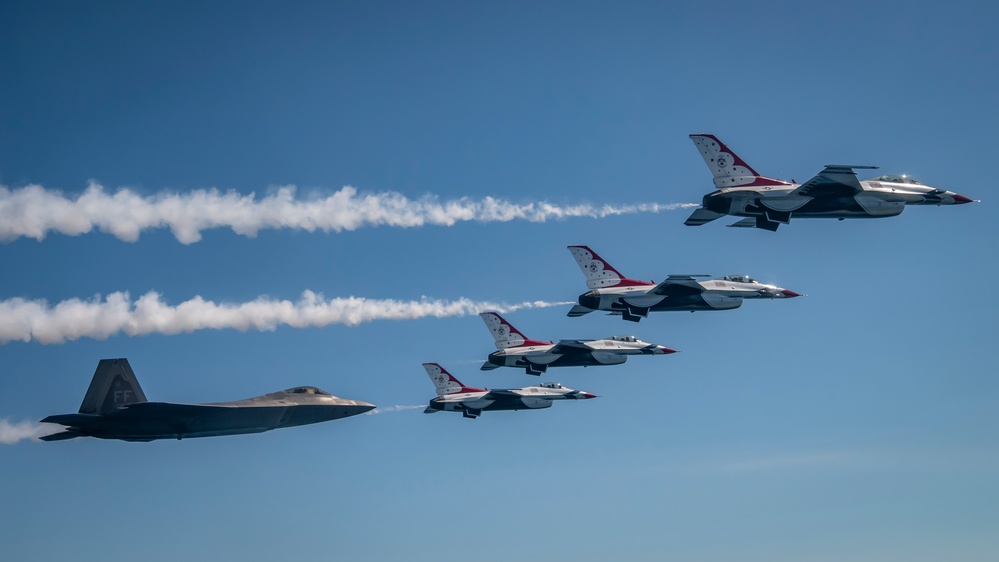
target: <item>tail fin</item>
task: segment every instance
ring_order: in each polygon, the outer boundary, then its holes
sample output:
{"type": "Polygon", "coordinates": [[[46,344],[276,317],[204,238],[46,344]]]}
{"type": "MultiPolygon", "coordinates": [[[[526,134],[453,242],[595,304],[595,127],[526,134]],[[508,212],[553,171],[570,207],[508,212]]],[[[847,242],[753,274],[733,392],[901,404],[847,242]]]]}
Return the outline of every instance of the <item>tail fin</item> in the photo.
{"type": "Polygon", "coordinates": [[[580,269],[586,278],[588,288],[593,289],[618,286],[643,285],[649,284],[625,277],[602,258],[587,246],[568,246],[569,250],[575,259],[580,269]]]}
{"type": "Polygon", "coordinates": [[[107,414],[133,403],[148,402],[126,358],[118,359],[104,359],[100,361],[79,411],[84,414],[107,414]]]}
{"type": "Polygon", "coordinates": [[[497,313],[493,312],[485,312],[480,314],[486,325],[492,334],[498,349],[504,349],[514,347],[538,345],[549,345],[545,342],[528,339],[519,331],[497,313]]]}
{"type": "Polygon", "coordinates": [[[423,366],[436,388],[438,396],[466,392],[475,392],[484,391],[484,389],[469,388],[465,386],[445,369],[437,363],[423,363],[423,366]]]}
{"type": "Polygon", "coordinates": [[[763,185],[791,185],[790,183],[761,176],[715,136],[710,134],[691,134],[690,137],[699,151],[714,177],[714,184],[717,188],[763,185]]]}

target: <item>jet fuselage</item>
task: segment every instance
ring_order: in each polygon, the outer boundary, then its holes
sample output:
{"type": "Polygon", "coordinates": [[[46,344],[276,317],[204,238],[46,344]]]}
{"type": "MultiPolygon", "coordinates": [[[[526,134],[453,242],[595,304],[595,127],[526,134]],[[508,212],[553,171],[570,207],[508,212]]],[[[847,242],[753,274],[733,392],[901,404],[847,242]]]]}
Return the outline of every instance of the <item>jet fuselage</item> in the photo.
{"type": "Polygon", "coordinates": [[[744,299],[771,298],[786,298],[799,295],[775,285],[764,284],[754,280],[748,282],[733,280],[742,276],[729,276],[725,278],[695,282],[701,290],[692,287],[687,291],[678,290],[671,294],[664,295],[654,293],[657,284],[618,286],[591,290],[577,297],[579,305],[589,309],[623,313],[627,311],[637,312],[640,317],[651,311],[693,311],[726,310],[740,307],[744,299]]]}
{"type": "Polygon", "coordinates": [[[672,349],[642,341],[630,336],[615,336],[607,339],[580,341],[578,347],[573,347],[570,352],[552,352],[557,344],[535,345],[513,347],[497,350],[489,355],[487,360],[491,365],[513,367],[526,367],[530,373],[532,366],[543,370],[548,367],[615,365],[624,363],[629,355],[660,355],[674,353],[672,349]]]}
{"type": "Polygon", "coordinates": [[[595,398],[593,394],[567,388],[557,383],[544,383],[540,385],[504,391],[505,395],[497,396],[494,391],[485,390],[448,394],[432,399],[428,406],[428,410],[464,412],[469,410],[476,411],[512,411],[528,409],[539,409],[550,408],[554,400],[569,400],[595,398]]]}
{"type": "Polygon", "coordinates": [[[48,416],[40,422],[65,425],[62,432],[40,437],[45,441],[55,441],[89,436],[104,439],[117,439],[129,441],[149,441],[159,439],[176,439],[257,433],[274,429],[323,422],[355,415],[371,410],[376,406],[364,402],[339,398],[312,386],[301,386],[244,400],[201,404],[149,402],[127,360],[126,358],[100,360],[78,413],[48,416]]]}
{"type": "Polygon", "coordinates": [[[727,215],[747,217],[729,226],[776,231],[780,224],[788,224],[792,217],[811,218],[879,218],[899,215],[907,205],[957,205],[974,201],[962,195],[925,185],[906,175],[886,175],[860,182],[856,170],[878,168],[866,165],[827,164],[822,171],[802,184],[762,176],[716,137],[710,134],[691,134],[691,138],[712,174],[716,190],[703,197],[702,206],[695,210],[684,223],[689,226],[699,226],[727,215]]]}
{"type": "Polygon", "coordinates": [[[106,414],[68,414],[51,416],[41,421],[67,426],[72,433],[99,438],[132,441],[149,441],[159,439],[179,439],[257,433],[276,429],[323,422],[356,415],[374,409],[373,405],[363,402],[344,399],[329,395],[293,395],[285,391],[240,401],[205,404],[181,404],[150,402],[134,404],[106,414]]]}
{"type": "Polygon", "coordinates": [[[863,191],[855,195],[845,188],[841,195],[826,195],[815,197],[790,194],[800,186],[794,183],[769,186],[753,186],[722,188],[704,196],[702,204],[705,209],[722,214],[746,217],[764,216],[782,223],[789,212],[796,218],[878,218],[900,215],[906,205],[949,205],[967,203],[972,201],[957,193],[920,184],[873,180],[859,181],[863,191]]]}

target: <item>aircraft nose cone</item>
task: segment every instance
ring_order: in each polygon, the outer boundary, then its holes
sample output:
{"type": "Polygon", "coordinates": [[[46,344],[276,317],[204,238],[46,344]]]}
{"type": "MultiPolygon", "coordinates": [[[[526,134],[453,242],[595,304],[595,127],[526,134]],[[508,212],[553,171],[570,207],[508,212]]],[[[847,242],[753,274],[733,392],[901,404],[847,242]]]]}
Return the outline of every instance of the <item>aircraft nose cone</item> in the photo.
{"type": "Polygon", "coordinates": [[[357,413],[364,413],[372,410],[376,408],[376,406],[372,404],[366,402],[354,400],[352,405],[360,411],[357,413]]]}
{"type": "Polygon", "coordinates": [[[975,201],[962,195],[955,193],[952,197],[954,201],[954,204],[961,204],[970,203],[975,201]]]}
{"type": "Polygon", "coordinates": [[[596,398],[599,396],[590,393],[584,392],[581,393],[583,399],[589,399],[596,398]]]}
{"type": "Polygon", "coordinates": [[[662,354],[672,354],[677,352],[676,350],[663,346],[656,346],[656,352],[662,354]]]}
{"type": "Polygon", "coordinates": [[[781,290],[781,293],[784,297],[789,298],[799,297],[802,296],[802,295],[793,291],[784,289],[786,290],[781,290]]]}

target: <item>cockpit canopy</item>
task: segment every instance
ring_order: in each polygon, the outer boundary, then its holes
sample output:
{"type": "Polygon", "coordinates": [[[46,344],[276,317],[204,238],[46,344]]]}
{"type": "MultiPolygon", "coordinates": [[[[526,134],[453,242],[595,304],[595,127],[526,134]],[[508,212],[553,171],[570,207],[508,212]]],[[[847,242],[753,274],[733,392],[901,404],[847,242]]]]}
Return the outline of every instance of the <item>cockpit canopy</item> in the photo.
{"type": "Polygon", "coordinates": [[[613,336],[609,339],[616,341],[629,342],[637,342],[635,336],[627,335],[621,335],[617,336],[613,336]]]}
{"type": "Polygon", "coordinates": [[[909,184],[920,185],[922,183],[907,175],[882,175],[869,181],[874,181],[894,183],[909,184]]]}
{"type": "Polygon", "coordinates": [[[559,383],[555,382],[544,382],[539,385],[540,386],[544,388],[559,389],[565,388],[559,383]]]}
{"type": "Polygon", "coordinates": [[[723,277],[724,280],[733,282],[746,283],[757,283],[759,282],[752,278],[747,275],[728,275],[723,277]]]}
{"type": "Polygon", "coordinates": [[[284,392],[290,394],[308,394],[313,395],[332,396],[332,395],[322,390],[315,387],[309,386],[304,386],[300,387],[296,387],[285,390],[284,392]]]}

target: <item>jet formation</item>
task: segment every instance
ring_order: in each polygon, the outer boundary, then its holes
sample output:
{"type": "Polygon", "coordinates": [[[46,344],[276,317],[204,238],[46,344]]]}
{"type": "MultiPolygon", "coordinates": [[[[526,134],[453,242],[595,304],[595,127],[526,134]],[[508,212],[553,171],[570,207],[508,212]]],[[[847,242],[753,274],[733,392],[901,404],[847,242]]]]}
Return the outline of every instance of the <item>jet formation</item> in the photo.
{"type": "Polygon", "coordinates": [[[523,368],[528,375],[542,375],[549,367],[615,365],[625,363],[629,355],[663,355],[675,353],[674,349],[638,340],[634,336],[626,335],[594,340],[564,339],[556,343],[529,339],[496,312],[485,312],[480,315],[493,336],[497,350],[489,355],[481,370],[492,370],[503,366],[523,368]]]}
{"type": "Polygon", "coordinates": [[[366,402],[339,398],[312,386],[303,386],[240,401],[199,404],[148,402],[127,360],[120,358],[100,361],[78,413],[48,416],[40,422],[64,425],[65,431],[41,437],[45,441],[56,441],[85,436],[130,441],[150,441],[160,439],[176,439],[256,433],[282,428],[318,423],[356,415],[372,410],[375,406],[366,402]]]}
{"type": "Polygon", "coordinates": [[[701,207],[695,210],[684,223],[689,226],[699,226],[727,215],[746,217],[728,226],[755,228],[776,231],[781,224],[789,224],[791,218],[879,218],[899,215],[907,205],[957,205],[975,201],[957,193],[925,185],[906,175],[885,175],[860,182],[854,169],[876,169],[878,166],[850,165],[828,165],[814,177],[802,184],[764,177],[759,174],[716,137],[709,134],[691,134],[691,138],[713,175],[716,191],[704,196],[701,207]]]}
{"type": "MultiPolygon", "coordinates": [[[[82,437],[142,441],[242,434],[323,422],[361,414],[376,407],[366,402],[339,398],[312,386],[302,386],[239,401],[198,404],[148,402],[126,358],[101,360],[78,413],[48,416],[41,422],[64,425],[63,431],[40,438],[49,442],[82,437]]],[[[859,182],[855,170],[877,168],[857,165],[827,165],[819,174],[802,184],[761,176],[714,135],[693,133],[690,137],[713,174],[716,191],[708,194],[684,224],[696,227],[728,215],[744,218],[729,226],[777,230],[780,224],[789,224],[791,218],[879,218],[899,215],[906,205],[954,205],[974,202],[961,194],[921,184],[909,176],[883,176],[859,182]]],[[[789,299],[801,294],[739,274],[702,280],[703,274],[670,274],[660,284],[627,278],[586,245],[567,246],[584,276],[589,290],[580,296],[567,315],[575,318],[601,310],[635,323],[648,316],[649,312],[727,310],[740,307],[745,299],[789,299]]],[[[480,313],[498,348],[490,354],[480,370],[514,367],[538,377],[550,367],[619,365],[633,355],[668,355],[677,351],[627,335],[592,340],[564,339],[557,343],[529,339],[495,311],[480,313]]],[[[483,411],[549,408],[557,400],[591,399],[597,396],[550,382],[514,389],[468,388],[437,363],[423,363],[439,395],[428,403],[424,413],[459,412],[466,418],[477,418],[483,411]]]]}
{"type": "Polygon", "coordinates": [[[567,314],[571,317],[578,317],[598,310],[621,316],[624,320],[638,322],[652,311],[687,311],[726,310],[740,307],[744,299],[784,299],[798,297],[799,293],[773,285],[763,284],[745,275],[733,275],[698,282],[697,277],[709,277],[701,274],[672,274],[660,283],[648,282],[627,278],[587,246],[568,246],[569,250],[575,259],[586,280],[589,291],[578,297],[578,303],[567,314]]]}
{"type": "Polygon", "coordinates": [[[430,401],[424,413],[434,413],[442,411],[461,412],[465,418],[475,419],[484,411],[541,409],[551,407],[554,401],[588,399],[597,398],[594,394],[565,387],[558,383],[548,382],[537,385],[513,389],[488,389],[467,387],[440,365],[436,363],[424,363],[423,366],[436,388],[437,397],[430,401]]]}

